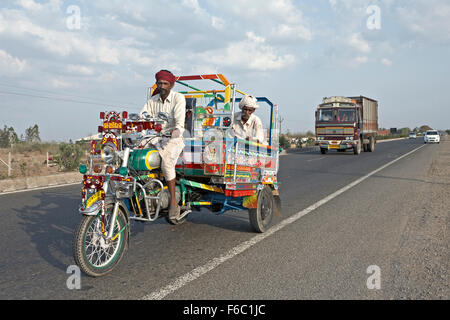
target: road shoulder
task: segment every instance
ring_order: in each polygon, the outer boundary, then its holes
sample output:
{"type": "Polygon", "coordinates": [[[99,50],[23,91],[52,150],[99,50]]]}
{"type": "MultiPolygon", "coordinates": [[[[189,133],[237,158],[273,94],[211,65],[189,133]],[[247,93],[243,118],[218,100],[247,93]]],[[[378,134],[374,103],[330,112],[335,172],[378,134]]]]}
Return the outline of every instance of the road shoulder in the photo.
{"type": "Polygon", "coordinates": [[[410,215],[391,264],[392,275],[390,280],[396,290],[390,294],[389,299],[450,299],[448,275],[449,248],[448,233],[450,199],[449,195],[450,177],[450,140],[441,141],[437,151],[432,156],[432,160],[426,176],[426,185],[422,187],[423,197],[421,197],[420,203],[410,215]]]}

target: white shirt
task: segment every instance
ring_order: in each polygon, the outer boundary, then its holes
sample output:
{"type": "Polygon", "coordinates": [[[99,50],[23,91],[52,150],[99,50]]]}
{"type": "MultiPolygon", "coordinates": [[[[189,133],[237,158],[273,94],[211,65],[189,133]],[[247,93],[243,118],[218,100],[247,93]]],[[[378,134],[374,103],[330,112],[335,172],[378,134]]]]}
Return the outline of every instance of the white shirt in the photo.
{"type": "Polygon", "coordinates": [[[234,132],[234,135],[245,140],[248,136],[250,139],[250,141],[254,141],[259,140],[259,143],[264,144],[268,144],[265,140],[263,128],[262,123],[259,117],[253,114],[251,114],[249,118],[245,124],[241,121],[242,112],[236,112],[234,122],[232,128],[234,132]]]}
{"type": "Polygon", "coordinates": [[[184,131],[185,122],[186,104],[185,96],[177,92],[171,90],[167,98],[163,102],[159,93],[149,99],[140,112],[141,116],[145,110],[151,117],[157,117],[159,112],[166,112],[169,116],[169,121],[163,128],[167,127],[172,128],[176,128],[180,130],[181,136],[184,131]]]}

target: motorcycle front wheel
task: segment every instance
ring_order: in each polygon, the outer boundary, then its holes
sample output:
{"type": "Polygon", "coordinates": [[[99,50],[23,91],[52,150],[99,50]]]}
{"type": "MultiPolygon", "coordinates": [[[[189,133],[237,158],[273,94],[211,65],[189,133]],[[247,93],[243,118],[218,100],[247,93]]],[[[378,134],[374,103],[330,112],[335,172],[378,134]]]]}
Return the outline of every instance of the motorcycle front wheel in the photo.
{"type": "Polygon", "coordinates": [[[112,271],[122,258],[127,248],[128,234],[127,225],[127,221],[124,214],[120,208],[119,208],[114,228],[112,240],[107,242],[105,233],[109,230],[113,213],[114,204],[108,204],[105,209],[104,230],[102,230],[102,219],[98,216],[84,216],[75,233],[73,243],[73,254],[76,263],[84,273],[90,276],[97,277],[102,276],[112,271]]]}

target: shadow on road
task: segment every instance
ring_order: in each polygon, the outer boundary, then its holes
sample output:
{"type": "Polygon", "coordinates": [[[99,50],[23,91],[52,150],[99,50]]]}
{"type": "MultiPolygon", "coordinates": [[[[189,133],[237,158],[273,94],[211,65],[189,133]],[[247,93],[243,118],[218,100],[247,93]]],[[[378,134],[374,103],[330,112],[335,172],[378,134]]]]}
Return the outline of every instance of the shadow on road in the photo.
{"type": "Polygon", "coordinates": [[[21,220],[19,224],[30,238],[31,245],[35,247],[40,256],[51,265],[66,272],[67,267],[67,256],[72,256],[72,241],[73,233],[80,220],[80,216],[78,213],[78,205],[81,199],[75,195],[71,195],[66,192],[64,193],[56,190],[41,192],[37,197],[40,201],[38,205],[25,205],[20,209],[13,209],[21,220]]]}

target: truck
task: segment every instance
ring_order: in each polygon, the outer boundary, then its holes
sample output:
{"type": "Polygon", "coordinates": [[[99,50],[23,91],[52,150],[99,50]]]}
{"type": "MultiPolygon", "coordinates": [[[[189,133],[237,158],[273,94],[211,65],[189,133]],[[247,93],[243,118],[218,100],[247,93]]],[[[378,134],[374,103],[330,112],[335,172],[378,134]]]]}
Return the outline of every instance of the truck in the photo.
{"type": "Polygon", "coordinates": [[[318,105],[315,116],[316,145],[319,146],[322,154],[326,154],[330,150],[336,150],[342,152],[349,150],[353,150],[354,155],[359,155],[363,149],[366,153],[375,151],[376,137],[378,126],[378,101],[367,97],[361,96],[353,97],[333,96],[323,98],[322,103],[318,105]]]}

